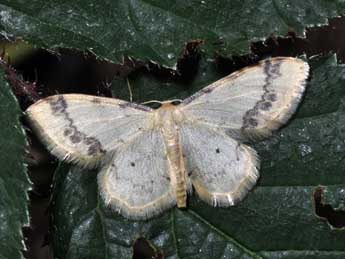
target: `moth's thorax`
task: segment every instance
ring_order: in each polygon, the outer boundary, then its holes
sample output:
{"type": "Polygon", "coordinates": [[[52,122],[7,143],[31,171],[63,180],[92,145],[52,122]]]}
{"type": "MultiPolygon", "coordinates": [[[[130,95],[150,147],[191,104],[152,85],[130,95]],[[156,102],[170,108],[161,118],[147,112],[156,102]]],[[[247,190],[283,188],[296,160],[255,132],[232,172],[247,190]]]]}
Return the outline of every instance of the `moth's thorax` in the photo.
{"type": "Polygon", "coordinates": [[[165,127],[171,127],[172,125],[176,125],[180,123],[183,119],[184,117],[179,108],[179,107],[170,103],[163,103],[161,107],[155,111],[155,118],[154,125],[160,128],[165,127]]]}

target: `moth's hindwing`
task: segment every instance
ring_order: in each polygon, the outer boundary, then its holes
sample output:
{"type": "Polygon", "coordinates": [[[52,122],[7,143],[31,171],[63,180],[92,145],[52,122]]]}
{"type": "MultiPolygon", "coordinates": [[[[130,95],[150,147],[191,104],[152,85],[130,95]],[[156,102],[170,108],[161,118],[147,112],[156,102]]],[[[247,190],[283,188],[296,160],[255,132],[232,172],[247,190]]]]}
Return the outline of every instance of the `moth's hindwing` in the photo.
{"type": "Polygon", "coordinates": [[[181,134],[183,149],[186,155],[186,166],[189,176],[198,195],[201,199],[214,206],[220,206],[224,207],[231,206],[239,202],[255,184],[259,176],[258,167],[258,161],[256,153],[253,149],[246,145],[240,143],[226,135],[222,132],[218,132],[206,126],[202,125],[186,124],[182,126],[181,134]]]}
{"type": "Polygon", "coordinates": [[[108,204],[115,210],[129,218],[136,219],[144,219],[149,218],[160,213],[164,210],[173,206],[176,204],[176,199],[175,194],[170,183],[169,172],[163,137],[159,129],[154,129],[148,131],[134,139],[129,143],[117,150],[116,154],[110,164],[102,169],[98,176],[99,187],[106,204],[108,204]]]}

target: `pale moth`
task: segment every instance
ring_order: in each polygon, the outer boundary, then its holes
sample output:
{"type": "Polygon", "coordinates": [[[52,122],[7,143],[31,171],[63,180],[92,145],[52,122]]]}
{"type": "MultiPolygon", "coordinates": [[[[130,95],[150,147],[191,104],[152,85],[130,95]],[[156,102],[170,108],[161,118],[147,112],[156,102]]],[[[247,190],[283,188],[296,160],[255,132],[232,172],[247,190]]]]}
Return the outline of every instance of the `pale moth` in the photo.
{"type": "Polygon", "coordinates": [[[257,65],[245,68],[213,83],[176,105],[169,101],[163,102],[159,109],[152,109],[146,106],[116,99],[76,94],[55,95],[38,101],[26,110],[27,117],[34,131],[54,156],[86,168],[99,167],[98,186],[105,203],[126,217],[132,219],[146,219],[176,205],[180,208],[186,207],[187,193],[191,193],[193,186],[200,199],[214,206],[229,207],[241,201],[256,182],[259,176],[259,162],[255,150],[243,143],[249,140],[257,140],[268,136],[286,122],[296,110],[304,91],[309,69],[308,64],[300,59],[284,57],[279,57],[264,60],[257,65]]]}

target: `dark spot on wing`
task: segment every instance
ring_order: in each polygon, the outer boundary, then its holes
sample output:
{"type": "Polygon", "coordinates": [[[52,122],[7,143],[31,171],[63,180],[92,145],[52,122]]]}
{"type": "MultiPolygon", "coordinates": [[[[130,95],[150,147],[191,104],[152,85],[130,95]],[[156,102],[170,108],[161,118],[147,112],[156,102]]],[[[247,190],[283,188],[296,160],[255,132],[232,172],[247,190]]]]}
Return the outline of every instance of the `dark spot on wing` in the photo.
{"type": "Polygon", "coordinates": [[[261,103],[259,106],[260,109],[265,111],[269,110],[272,106],[271,102],[266,102],[268,101],[261,103]]]}
{"type": "Polygon", "coordinates": [[[82,136],[79,131],[75,131],[70,137],[71,142],[75,144],[81,142],[82,140],[82,136]]]}
{"type": "Polygon", "coordinates": [[[170,180],[170,177],[166,177],[166,181],[167,179],[170,183],[171,178],[170,180]]]}
{"type": "Polygon", "coordinates": [[[248,120],[248,124],[253,127],[256,127],[258,124],[257,120],[253,118],[251,118],[248,120]]]}
{"type": "Polygon", "coordinates": [[[275,93],[271,93],[267,95],[266,99],[272,102],[275,102],[277,99],[277,95],[275,93]]]}
{"type": "Polygon", "coordinates": [[[101,145],[100,142],[93,138],[89,137],[88,139],[87,137],[88,145],[89,145],[88,150],[88,155],[92,155],[101,153],[105,153],[105,151],[103,150],[101,145]]]}
{"type": "Polygon", "coordinates": [[[132,162],[129,164],[133,167],[135,167],[135,163],[133,162],[132,162]]]}
{"type": "Polygon", "coordinates": [[[66,128],[64,131],[64,136],[66,136],[71,135],[73,131],[72,130],[71,128],[66,128]]]}
{"type": "Polygon", "coordinates": [[[246,114],[247,116],[252,117],[257,115],[257,111],[255,110],[249,110],[246,114]]]}
{"type": "Polygon", "coordinates": [[[193,172],[194,171],[189,171],[188,174],[188,176],[192,176],[193,172]]]}
{"type": "Polygon", "coordinates": [[[220,149],[218,148],[216,148],[216,153],[220,153],[220,149]]]}
{"type": "Polygon", "coordinates": [[[89,145],[93,144],[94,140],[95,139],[89,137],[85,139],[85,142],[88,146],[89,145]]]}

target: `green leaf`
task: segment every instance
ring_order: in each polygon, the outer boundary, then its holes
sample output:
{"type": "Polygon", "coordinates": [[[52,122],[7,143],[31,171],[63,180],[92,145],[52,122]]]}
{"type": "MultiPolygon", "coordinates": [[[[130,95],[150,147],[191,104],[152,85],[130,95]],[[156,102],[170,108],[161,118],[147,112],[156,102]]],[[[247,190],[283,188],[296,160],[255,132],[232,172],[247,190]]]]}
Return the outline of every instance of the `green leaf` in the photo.
{"type": "Polygon", "coordinates": [[[21,252],[24,248],[23,241],[22,227],[29,224],[28,210],[27,207],[28,197],[27,192],[30,186],[30,183],[26,173],[26,168],[24,161],[26,141],[24,131],[19,120],[19,118],[22,114],[17,102],[4,78],[4,72],[0,69],[0,120],[1,124],[0,133],[0,223],[0,258],[12,258],[10,259],[24,258],[21,252]]]}
{"type": "MultiPolygon", "coordinates": [[[[129,221],[104,206],[97,189],[97,171],[88,171],[62,166],[56,175],[55,209],[55,255],[60,258],[129,258],[132,253],[132,245],[136,238],[145,237],[155,246],[163,252],[166,258],[257,258],[261,257],[274,258],[345,258],[345,232],[330,227],[327,222],[315,215],[313,194],[318,185],[323,185],[327,193],[334,193],[333,205],[340,208],[343,201],[338,195],[345,188],[344,171],[345,167],[344,158],[345,121],[344,117],[345,91],[345,67],[337,64],[335,56],[310,59],[311,77],[304,100],[297,113],[287,126],[280,130],[272,138],[254,145],[262,161],[261,176],[259,183],[243,202],[234,207],[226,209],[214,208],[199,200],[194,196],[189,199],[188,209],[180,210],[175,208],[152,220],[144,222],[129,221]]],[[[210,78],[204,80],[203,71],[212,71],[212,66],[206,62],[202,62],[199,76],[195,82],[206,83],[210,78]]]]}
{"type": "MultiPolygon", "coordinates": [[[[273,138],[255,145],[262,159],[261,179],[259,184],[244,202],[235,207],[227,209],[212,208],[194,197],[190,199],[188,210],[172,209],[156,219],[144,222],[132,222],[105,208],[98,194],[95,171],[88,171],[61,166],[56,175],[54,218],[54,250],[56,258],[129,258],[132,254],[132,243],[140,236],[147,238],[169,258],[255,258],[259,257],[278,258],[344,258],[345,231],[331,229],[328,223],[314,214],[313,193],[318,184],[324,184],[327,202],[336,208],[342,208],[342,200],[339,196],[344,184],[342,175],[344,167],[343,156],[345,146],[343,141],[345,132],[343,128],[344,68],[337,65],[334,56],[312,61],[312,78],[303,104],[294,119],[273,138]]],[[[32,44],[50,49],[63,47],[92,50],[98,56],[119,63],[125,54],[145,60],[153,60],[162,65],[173,67],[186,42],[197,39],[203,40],[204,56],[196,80],[190,86],[164,80],[160,81],[148,75],[131,76],[130,81],[135,101],[162,99],[183,98],[220,77],[214,66],[205,60],[216,53],[228,56],[248,53],[250,41],[264,38],[272,34],[285,35],[291,27],[301,36],[307,26],[327,23],[326,17],[336,17],[345,11],[345,3],[341,0],[325,0],[224,1],[218,0],[165,2],[156,0],[105,1],[42,1],[0,0],[0,31],[4,37],[20,37],[32,44]]],[[[0,231],[0,235],[15,235],[18,239],[5,238],[0,253],[9,251],[20,255],[21,243],[20,226],[27,221],[27,211],[15,210],[20,202],[25,207],[28,182],[22,161],[16,165],[22,169],[0,174],[6,176],[1,189],[8,190],[8,196],[0,196],[10,209],[1,209],[0,216],[5,215],[12,225],[9,229],[18,231],[0,231]],[[20,191],[14,174],[23,173],[20,191]],[[19,223],[14,228],[12,221],[19,223]]],[[[10,159],[22,160],[24,141],[18,144],[12,127],[2,138],[6,143],[1,147],[20,149],[12,152],[17,156],[10,159]]],[[[116,82],[118,86],[113,88],[115,96],[128,99],[126,82],[116,82]]],[[[6,150],[1,158],[6,167],[12,167],[17,163],[8,163],[11,152],[6,150]]],[[[8,116],[13,112],[19,114],[12,104],[10,111],[3,112],[1,116],[8,116]]],[[[2,131],[10,124],[4,124],[2,131]]]]}
{"type": "Polygon", "coordinates": [[[101,259],[108,258],[130,258],[134,241],[139,237],[144,237],[150,239],[152,243],[163,251],[166,258],[194,258],[189,255],[202,255],[206,258],[214,258],[223,252],[226,256],[240,255],[250,258],[256,255],[219,230],[211,226],[191,210],[186,211],[172,210],[158,218],[145,222],[140,221],[134,222],[126,219],[105,207],[97,190],[97,171],[82,171],[76,168],[70,170],[64,167],[57,171],[58,192],[55,201],[55,241],[55,256],[59,258],[97,258],[101,259]]]}
{"type": "Polygon", "coordinates": [[[122,0],[118,1],[106,0],[46,1],[42,0],[30,1],[24,3],[20,0],[0,0],[0,32],[7,37],[20,37],[34,45],[48,48],[59,47],[75,48],[84,50],[89,49],[98,55],[118,63],[122,61],[123,55],[128,55],[145,60],[153,60],[161,64],[172,67],[176,62],[176,58],[180,55],[185,43],[193,40],[200,39],[204,41],[203,47],[209,55],[220,53],[227,56],[235,54],[248,54],[250,41],[266,38],[273,33],[279,36],[286,35],[289,29],[295,30],[302,37],[306,26],[325,24],[328,18],[340,15],[345,11],[345,3],[341,0],[326,1],[322,0],[277,0],[271,1],[241,0],[223,1],[225,0],[171,1],[168,5],[166,1],[156,0],[122,0]]]}

